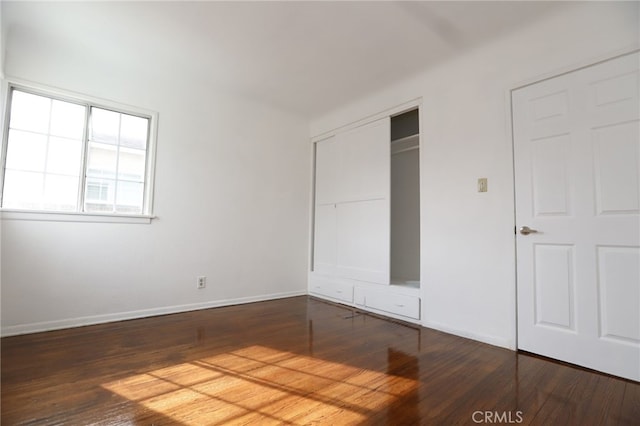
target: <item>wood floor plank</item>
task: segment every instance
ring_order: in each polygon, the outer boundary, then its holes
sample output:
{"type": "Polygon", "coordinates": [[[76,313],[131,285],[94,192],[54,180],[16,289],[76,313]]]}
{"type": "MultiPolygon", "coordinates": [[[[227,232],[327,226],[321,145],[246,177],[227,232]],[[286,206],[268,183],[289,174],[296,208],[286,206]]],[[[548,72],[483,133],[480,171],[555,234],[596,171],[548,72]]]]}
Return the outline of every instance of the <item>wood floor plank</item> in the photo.
{"type": "Polygon", "coordinates": [[[640,386],[636,383],[630,381],[625,383],[625,391],[620,412],[618,416],[620,424],[627,424],[638,423],[640,418],[640,386]]]}
{"type": "Polygon", "coordinates": [[[1,421],[3,425],[95,424],[100,425],[141,424],[149,425],[282,424],[356,425],[373,424],[408,425],[473,424],[494,422],[550,425],[593,424],[637,425],[640,418],[640,384],[526,354],[514,352],[432,330],[385,319],[305,296],[43,333],[3,338],[1,362],[1,421]]]}

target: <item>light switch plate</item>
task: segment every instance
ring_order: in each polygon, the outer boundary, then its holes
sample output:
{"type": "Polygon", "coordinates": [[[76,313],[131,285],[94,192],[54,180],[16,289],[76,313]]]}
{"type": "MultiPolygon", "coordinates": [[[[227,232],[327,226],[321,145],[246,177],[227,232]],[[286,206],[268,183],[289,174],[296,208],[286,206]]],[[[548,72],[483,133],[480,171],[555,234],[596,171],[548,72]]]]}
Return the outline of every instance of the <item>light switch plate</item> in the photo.
{"type": "Polygon", "coordinates": [[[477,188],[477,192],[487,192],[488,190],[488,182],[487,178],[478,178],[477,184],[478,190],[477,188]]]}

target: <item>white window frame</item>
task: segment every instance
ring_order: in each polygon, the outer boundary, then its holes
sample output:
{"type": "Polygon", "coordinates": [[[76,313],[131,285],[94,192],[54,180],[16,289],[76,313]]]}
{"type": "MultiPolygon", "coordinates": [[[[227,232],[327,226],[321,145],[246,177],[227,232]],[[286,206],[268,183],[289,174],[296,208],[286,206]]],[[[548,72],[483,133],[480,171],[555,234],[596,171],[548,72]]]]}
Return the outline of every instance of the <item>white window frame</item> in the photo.
{"type": "MultiPolygon", "coordinates": [[[[13,89],[50,98],[82,105],[88,108],[95,107],[132,115],[149,119],[149,130],[146,154],[144,189],[142,213],[138,214],[107,213],[71,212],[13,209],[0,207],[0,219],[5,220],[25,220],[48,221],[137,223],[150,223],[155,217],[153,213],[153,202],[158,112],[89,96],[12,78],[2,80],[1,90],[2,102],[2,112],[0,116],[0,124],[2,131],[2,147],[0,157],[0,191],[3,191],[8,141],[8,132],[10,109],[10,98],[13,89]]],[[[86,192],[85,183],[87,146],[88,142],[86,134],[83,141],[82,175],[80,184],[82,193],[86,192]]],[[[89,124],[85,121],[85,134],[89,124]]]]}

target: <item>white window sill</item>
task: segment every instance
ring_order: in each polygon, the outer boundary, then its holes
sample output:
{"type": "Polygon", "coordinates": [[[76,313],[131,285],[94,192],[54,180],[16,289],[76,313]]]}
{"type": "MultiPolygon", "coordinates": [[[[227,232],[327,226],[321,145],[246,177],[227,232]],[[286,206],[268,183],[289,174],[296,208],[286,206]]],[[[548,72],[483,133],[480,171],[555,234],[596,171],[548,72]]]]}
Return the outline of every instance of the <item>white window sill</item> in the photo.
{"type": "Polygon", "coordinates": [[[83,213],[81,212],[52,212],[38,211],[20,210],[0,209],[0,218],[3,220],[19,220],[42,221],[73,222],[108,223],[150,224],[156,217],[151,215],[136,215],[114,214],[83,213]]]}

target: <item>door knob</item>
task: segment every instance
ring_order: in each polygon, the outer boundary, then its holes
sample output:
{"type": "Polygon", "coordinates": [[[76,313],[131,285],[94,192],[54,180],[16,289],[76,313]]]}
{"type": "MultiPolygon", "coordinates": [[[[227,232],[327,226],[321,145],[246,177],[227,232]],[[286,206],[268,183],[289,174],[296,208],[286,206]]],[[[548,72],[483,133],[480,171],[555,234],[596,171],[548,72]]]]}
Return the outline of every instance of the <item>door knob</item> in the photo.
{"type": "Polygon", "coordinates": [[[520,233],[523,235],[528,235],[532,233],[536,233],[539,232],[535,229],[532,229],[527,226],[522,226],[520,229],[520,233]]]}

